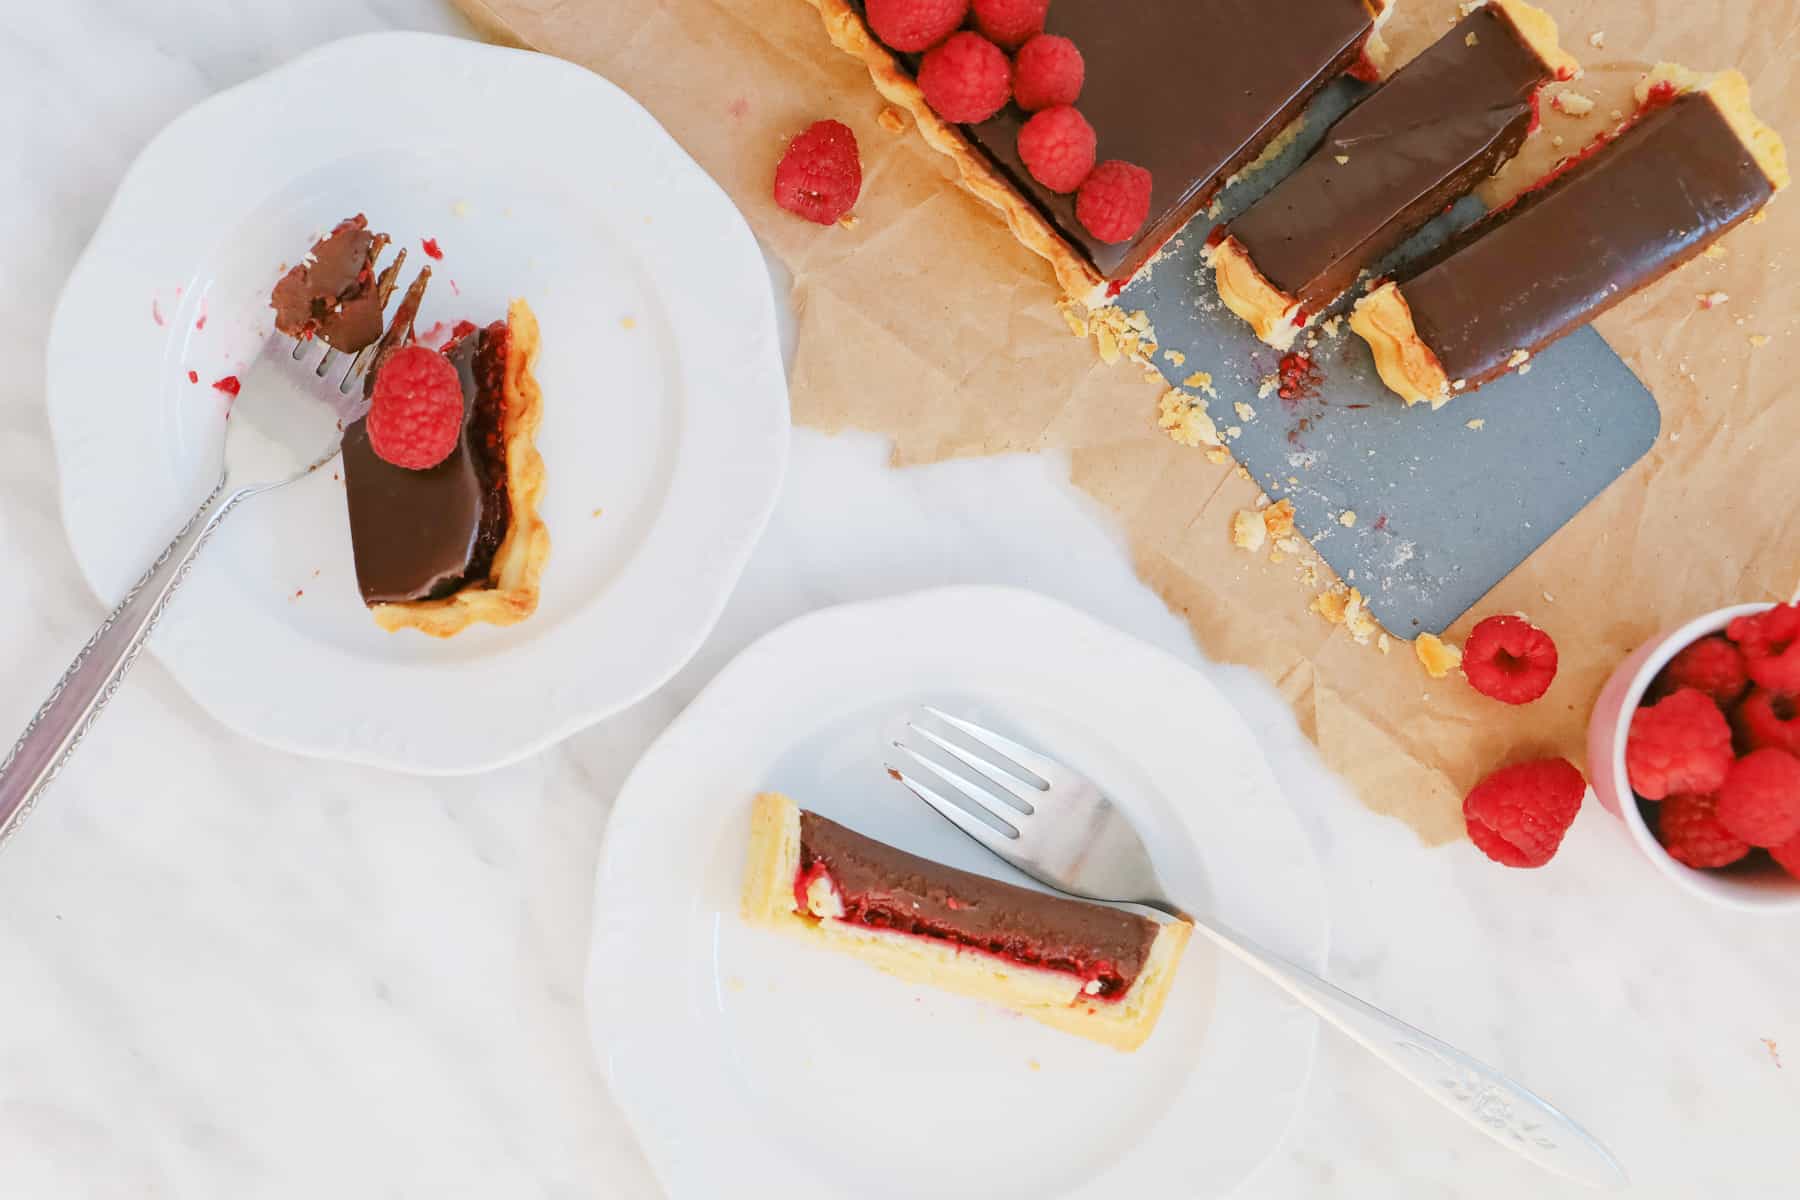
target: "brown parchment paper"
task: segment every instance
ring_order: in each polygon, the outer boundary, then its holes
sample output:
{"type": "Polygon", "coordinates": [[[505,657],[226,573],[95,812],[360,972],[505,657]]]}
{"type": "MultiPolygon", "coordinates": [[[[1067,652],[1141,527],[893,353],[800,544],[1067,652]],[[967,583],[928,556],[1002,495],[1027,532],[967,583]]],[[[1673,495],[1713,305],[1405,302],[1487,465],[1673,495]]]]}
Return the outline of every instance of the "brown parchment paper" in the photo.
{"type": "MultiPolygon", "coordinates": [[[[1257,500],[1254,484],[1156,429],[1157,385],[1129,362],[1107,367],[1066,327],[1050,268],[1015,242],[993,211],[952,185],[953,168],[907,127],[892,133],[877,120],[885,107],[860,64],[831,47],[816,11],[804,0],[456,0],[490,37],[560,55],[597,71],[633,94],[730,193],[761,238],[793,269],[800,342],[790,387],[795,420],[828,431],[860,428],[892,437],[896,466],[1012,451],[1068,449],[1075,483],[1113,510],[1127,529],[1138,573],[1186,618],[1209,656],[1255,667],[1276,683],[1321,751],[1371,808],[1403,820],[1431,845],[1461,836],[1460,797],[1488,769],[1524,754],[1561,753],[1581,764],[1585,717],[1610,668],[1654,631],[1731,602],[1787,597],[1800,574],[1800,394],[1791,395],[1800,333],[1800,198],[1784,193],[1761,222],[1730,235],[1723,258],[1700,260],[1606,316],[1597,327],[1657,396],[1665,424],[1655,450],[1511,575],[1446,637],[1458,643],[1475,618],[1520,610],[1551,632],[1561,648],[1560,676],[1544,700],[1515,710],[1480,697],[1458,676],[1431,681],[1402,641],[1386,657],[1322,622],[1292,561],[1278,565],[1230,546],[1230,516],[1257,500]],[[780,212],[770,198],[773,167],[789,136],[823,116],[849,123],[861,144],[866,180],[854,227],[821,229],[780,212]],[[1723,292],[1728,299],[1706,309],[1698,297],[1723,292]]],[[[1736,66],[1750,77],[1756,109],[1800,151],[1800,0],[1543,0],[1587,74],[1568,87],[1597,103],[1582,119],[1545,105],[1545,129],[1490,189],[1504,199],[1632,106],[1630,91],[1643,71],[1665,58],[1703,71],[1736,66]]],[[[1388,30],[1393,66],[1404,62],[1456,20],[1456,0],[1403,0],[1388,30]]],[[[1419,419],[1457,420],[1455,404],[1419,419]]],[[[581,130],[570,129],[568,153],[582,153],[581,130]]]]}

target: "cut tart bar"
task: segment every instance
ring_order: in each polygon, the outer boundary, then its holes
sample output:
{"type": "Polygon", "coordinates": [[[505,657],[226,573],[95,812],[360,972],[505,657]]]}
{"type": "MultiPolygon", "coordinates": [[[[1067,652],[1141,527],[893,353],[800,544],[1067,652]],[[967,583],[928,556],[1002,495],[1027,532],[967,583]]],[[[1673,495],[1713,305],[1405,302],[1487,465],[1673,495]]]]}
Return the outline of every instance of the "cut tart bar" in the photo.
{"type": "Polygon", "coordinates": [[[1348,291],[1360,276],[1436,215],[1510,160],[1536,126],[1539,90],[1551,81],[1575,77],[1579,65],[1560,47],[1554,19],[1522,0],[1492,0],[1466,14],[1454,27],[1339,120],[1315,153],[1245,213],[1215,235],[1208,251],[1221,299],[1267,343],[1285,351],[1304,327],[1348,291]]]}
{"type": "MultiPolygon", "coordinates": [[[[342,445],[343,473],[358,588],[378,624],[389,630],[410,628],[447,638],[475,623],[514,624],[534,612],[550,540],[538,510],[544,484],[544,465],[534,443],[542,408],[541,392],[531,370],[541,341],[535,316],[524,300],[514,300],[505,319],[480,327],[463,321],[444,350],[460,381],[463,405],[461,433],[448,457],[426,470],[409,469],[381,459],[371,444],[366,415],[346,425],[342,445]]],[[[342,222],[277,284],[272,296],[277,328],[295,337],[319,337],[340,352],[355,354],[374,344],[376,356],[364,380],[367,394],[392,352],[414,341],[413,324],[430,272],[427,267],[409,289],[384,333],[380,319],[405,254],[377,276],[374,263],[388,239],[371,233],[361,215],[342,222]]]]}
{"type": "Polygon", "coordinates": [[[1343,72],[1365,63],[1388,0],[1168,0],[1123,11],[1114,0],[1059,0],[1050,6],[1046,32],[1074,40],[1086,63],[1086,80],[1077,106],[1097,133],[1102,158],[1126,160],[1150,171],[1153,181],[1149,218],[1132,240],[1112,245],[1093,238],[1076,217],[1074,197],[1049,191],[1030,176],[1017,151],[1018,134],[1028,115],[1010,103],[997,115],[976,125],[952,125],[933,112],[914,80],[917,56],[897,54],[882,45],[865,22],[861,0],[808,0],[821,14],[834,44],[863,61],[880,93],[912,114],[928,143],[956,161],[963,186],[1001,211],[1018,240],[1051,263],[1065,291],[1087,302],[1112,296],[1196,213],[1207,207],[1232,177],[1270,147],[1320,89],[1343,72]]]}
{"type": "Polygon", "coordinates": [[[1751,111],[1748,84],[1735,70],[1707,77],[1664,63],[1639,86],[1639,110],[1618,130],[1604,136],[1509,204],[1493,211],[1397,279],[1383,284],[1356,304],[1351,325],[1369,344],[1384,383],[1408,403],[1429,402],[1434,406],[1527,364],[1532,355],[1693,258],[1768,202],[1789,180],[1782,141],[1751,111]]]}
{"type": "Polygon", "coordinates": [[[1153,1032],[1193,927],[1172,917],[1161,922],[1099,904],[1033,891],[929,861],[865,837],[774,794],[763,794],[754,803],[742,906],[745,919],[854,955],[899,977],[1004,1005],[1053,1027],[1127,1051],[1136,1049],[1153,1032]]]}

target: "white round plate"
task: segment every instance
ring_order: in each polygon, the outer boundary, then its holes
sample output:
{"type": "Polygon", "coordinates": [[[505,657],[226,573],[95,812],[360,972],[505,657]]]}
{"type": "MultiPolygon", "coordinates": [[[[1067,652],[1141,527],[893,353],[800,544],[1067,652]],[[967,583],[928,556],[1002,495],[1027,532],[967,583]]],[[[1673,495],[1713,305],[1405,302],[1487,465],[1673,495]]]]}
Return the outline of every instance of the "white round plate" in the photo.
{"type": "Polygon", "coordinates": [[[728,198],[639,105],[601,77],[551,57],[426,35],[382,34],[340,41],[195,107],[158,135],[130,170],[62,296],[49,344],[48,401],[68,533],[87,581],[109,604],[121,596],[211,488],[206,462],[223,424],[216,379],[240,372],[272,325],[266,298],[281,270],[340,218],[361,211],[409,251],[407,279],[431,237],[442,251],[418,327],[500,319],[511,297],[526,297],[542,323],[544,514],[553,544],[537,615],[509,630],[478,626],[449,641],[379,630],[357,597],[341,483],[332,468],[242,508],[209,545],[150,646],[201,705],[239,732],[294,751],[434,774],[480,770],[520,758],[642,698],[683,666],[711,629],[773,508],[786,461],[789,416],[768,274],[752,235],[728,198]]]}
{"type": "Polygon", "coordinates": [[[1121,1054],[981,1003],[903,983],[852,960],[742,923],[737,908],[752,795],[772,789],[863,832],[946,863],[1025,882],[885,776],[883,731],[919,701],[967,714],[1091,774],[1138,823],[1176,900],[1241,928],[1298,962],[1321,967],[1327,939],[1321,882],[1309,847],[1244,721],[1205,678],[1164,654],[1032,592],[957,587],[815,613],[767,636],[730,664],[644,756],[619,796],[602,855],[586,995],[592,1036],[617,1098],[673,1200],[861,1200],[1206,1197],[1226,1194],[1278,1146],[1306,1088],[1316,1035],[1316,1018],[1196,937],[1153,1038],[1135,1054],[1121,1054]]]}

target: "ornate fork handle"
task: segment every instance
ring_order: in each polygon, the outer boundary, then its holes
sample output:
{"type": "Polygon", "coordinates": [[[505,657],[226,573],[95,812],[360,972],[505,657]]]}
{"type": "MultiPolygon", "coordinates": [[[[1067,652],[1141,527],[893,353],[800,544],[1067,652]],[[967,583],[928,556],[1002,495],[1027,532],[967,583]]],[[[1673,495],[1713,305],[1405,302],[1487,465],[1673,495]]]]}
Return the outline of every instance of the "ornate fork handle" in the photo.
{"type": "Polygon", "coordinates": [[[227,493],[223,479],[186,525],[102,623],[75,658],[0,765],[0,844],[15,832],[109,702],[203,546],[227,515],[256,488],[227,493]]]}
{"type": "Polygon", "coordinates": [[[1536,1094],[1473,1057],[1351,995],[1301,967],[1266,950],[1238,932],[1201,918],[1195,925],[1213,941],[1286,990],[1298,1000],[1481,1131],[1545,1167],[1590,1186],[1615,1189],[1626,1185],[1626,1175],[1612,1155],[1571,1119],[1536,1094]]]}

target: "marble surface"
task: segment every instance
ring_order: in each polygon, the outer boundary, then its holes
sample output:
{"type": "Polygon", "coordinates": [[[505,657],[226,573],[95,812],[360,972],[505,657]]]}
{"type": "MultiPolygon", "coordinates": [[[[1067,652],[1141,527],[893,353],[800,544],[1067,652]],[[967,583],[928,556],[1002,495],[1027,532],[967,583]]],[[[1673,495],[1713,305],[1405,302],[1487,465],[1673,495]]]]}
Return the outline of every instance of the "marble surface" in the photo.
{"type": "MultiPolygon", "coordinates": [[[[659,1194],[588,1053],[580,995],[593,865],[611,797],[642,748],[734,652],[778,623],[818,606],[957,581],[1037,587],[1199,664],[1186,629],[1135,581],[1117,534],[1065,483],[1067,463],[1054,457],[963,463],[896,474],[875,439],[799,433],[785,499],[722,624],[690,667],[645,704],[527,763],[483,777],[433,782],[293,758],[230,737],[147,659],[24,833],[0,857],[0,1193],[18,1197],[604,1196],[630,1200],[659,1194]]],[[[1659,879],[1597,805],[1584,810],[1558,860],[1538,873],[1499,870],[1465,844],[1425,851],[1405,828],[1368,814],[1321,770],[1271,691],[1239,669],[1205,666],[1252,718],[1319,853],[1332,905],[1332,978],[1514,1074],[1567,1108],[1619,1153],[1644,1197],[1791,1195],[1800,1147],[1800,940],[1793,925],[1704,910],[1659,879]]],[[[101,615],[78,575],[59,524],[42,398],[42,356],[53,297],[133,155],[163,123],[197,100],[330,38],[386,27],[466,32],[437,0],[56,0],[0,3],[0,229],[0,357],[0,553],[9,601],[0,611],[0,727],[10,739],[101,615]]],[[[1325,1033],[1312,1087],[1286,1148],[1237,1193],[1242,1197],[1557,1197],[1574,1194],[1464,1128],[1352,1046],[1325,1033]]]]}

